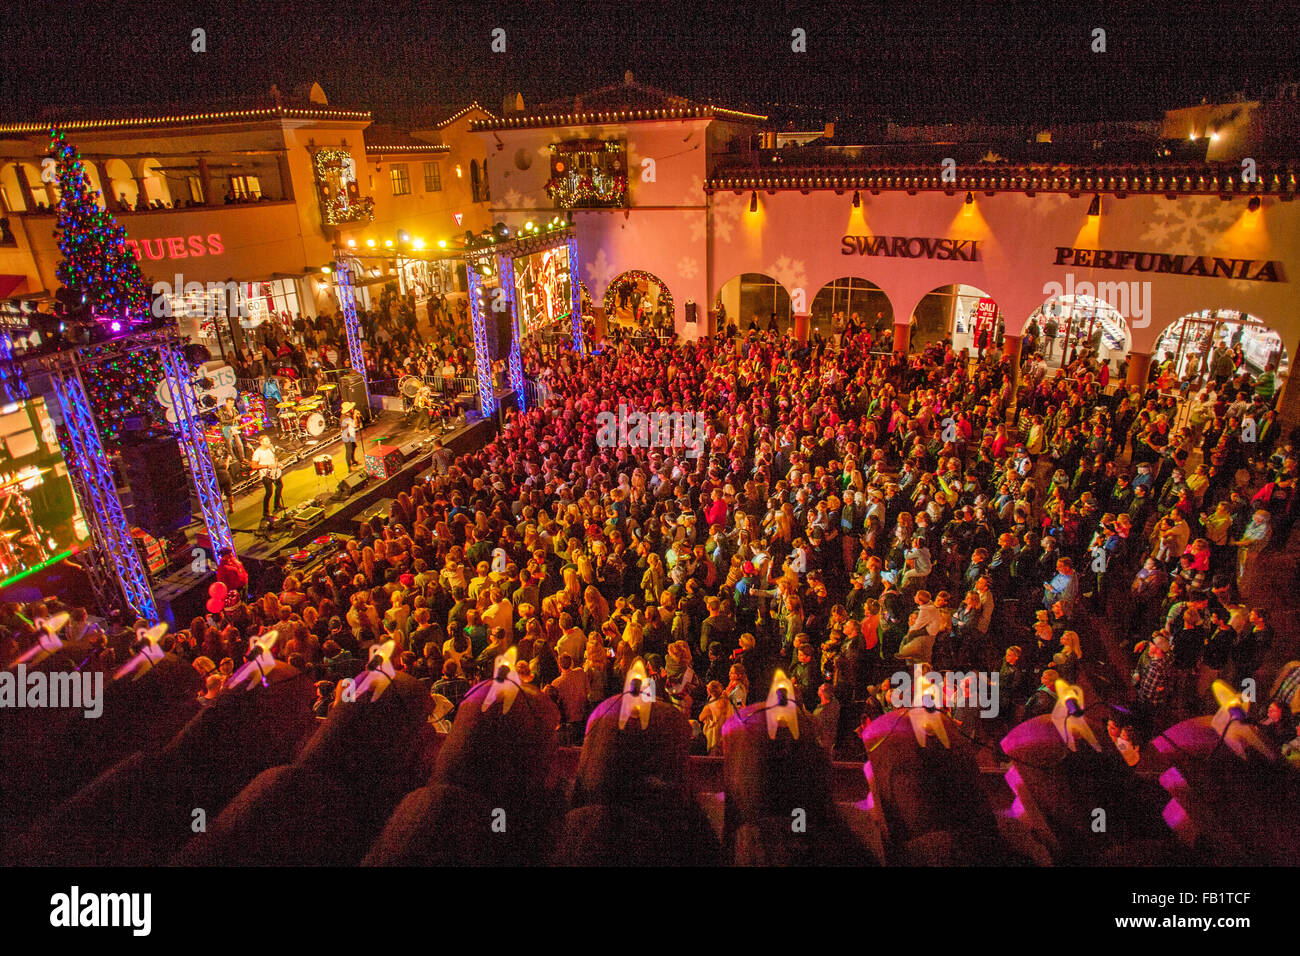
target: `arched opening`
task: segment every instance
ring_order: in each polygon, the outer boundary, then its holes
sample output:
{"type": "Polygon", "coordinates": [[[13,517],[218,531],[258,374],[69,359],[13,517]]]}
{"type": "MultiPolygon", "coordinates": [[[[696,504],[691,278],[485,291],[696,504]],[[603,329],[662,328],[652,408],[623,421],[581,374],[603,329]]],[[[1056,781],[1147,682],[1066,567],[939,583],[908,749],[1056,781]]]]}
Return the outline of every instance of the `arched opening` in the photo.
{"type": "Polygon", "coordinates": [[[1269,367],[1282,376],[1289,370],[1289,355],[1279,334],[1253,315],[1233,310],[1201,310],[1181,317],[1165,329],[1157,339],[1152,359],[1156,364],[1173,361],[1175,374],[1181,379],[1190,372],[1198,386],[1213,375],[1216,354],[1221,350],[1229,354],[1234,371],[1246,371],[1254,377],[1269,367]]]}
{"type": "Polygon", "coordinates": [[[608,285],[603,302],[607,323],[626,325],[642,330],[650,328],[672,332],[674,320],[674,302],[670,290],[657,276],[642,270],[629,270],[614,278],[608,285]]]}
{"type": "Polygon", "coordinates": [[[135,210],[139,201],[141,209],[146,204],[139,194],[138,185],[127,163],[120,159],[109,159],[104,165],[105,173],[110,179],[109,190],[112,196],[108,206],[112,210],[135,210]]]}
{"type": "Polygon", "coordinates": [[[57,191],[53,184],[48,186],[43,182],[40,166],[29,162],[18,162],[15,167],[13,180],[14,192],[9,193],[9,199],[25,206],[28,200],[23,193],[17,176],[23,177],[29,189],[36,208],[28,211],[50,211],[58,200],[57,191]]]}
{"type": "Polygon", "coordinates": [[[1104,298],[1075,294],[1064,294],[1050,299],[1032,313],[1026,325],[1022,340],[1022,354],[1027,355],[1032,349],[1042,356],[1049,368],[1058,368],[1076,359],[1082,350],[1087,349],[1101,361],[1112,361],[1116,367],[1130,351],[1132,339],[1128,323],[1120,311],[1104,298]]]}
{"type": "Polygon", "coordinates": [[[744,273],[724,283],[714,300],[714,309],[718,311],[718,326],[719,332],[729,324],[738,326],[742,331],[748,330],[752,324],[765,331],[774,320],[777,329],[783,332],[790,330],[794,322],[790,294],[777,279],[762,273],[744,273]]]}
{"type": "Polygon", "coordinates": [[[17,165],[10,163],[0,164],[0,198],[3,202],[3,212],[28,212],[26,199],[18,179],[19,169],[17,165]]]}
{"type": "Polygon", "coordinates": [[[151,206],[155,203],[165,207],[171,204],[171,197],[165,171],[161,163],[156,159],[145,159],[139,164],[140,180],[144,187],[145,203],[151,206]]]}
{"type": "Polygon", "coordinates": [[[1005,330],[1002,316],[992,297],[978,287],[962,284],[949,284],[931,291],[920,300],[913,312],[911,326],[909,351],[919,351],[931,344],[951,339],[954,350],[970,349],[972,355],[1000,344],[1005,330]]]}
{"type": "Polygon", "coordinates": [[[866,279],[858,277],[840,277],[824,285],[812,299],[810,324],[812,329],[830,338],[836,330],[836,316],[840,315],[847,321],[853,321],[859,330],[872,330],[878,333],[888,332],[894,323],[893,307],[888,297],[877,285],[866,279]]]}

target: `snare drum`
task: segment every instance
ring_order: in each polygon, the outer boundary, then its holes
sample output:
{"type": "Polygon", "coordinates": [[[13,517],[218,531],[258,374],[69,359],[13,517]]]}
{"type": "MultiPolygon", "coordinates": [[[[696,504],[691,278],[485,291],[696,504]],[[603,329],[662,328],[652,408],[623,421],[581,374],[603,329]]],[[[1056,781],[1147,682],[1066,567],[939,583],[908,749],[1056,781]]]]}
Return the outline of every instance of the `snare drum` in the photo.
{"type": "Polygon", "coordinates": [[[320,476],[331,476],[334,472],[334,462],[332,456],[322,454],[313,459],[316,474],[320,476]]]}

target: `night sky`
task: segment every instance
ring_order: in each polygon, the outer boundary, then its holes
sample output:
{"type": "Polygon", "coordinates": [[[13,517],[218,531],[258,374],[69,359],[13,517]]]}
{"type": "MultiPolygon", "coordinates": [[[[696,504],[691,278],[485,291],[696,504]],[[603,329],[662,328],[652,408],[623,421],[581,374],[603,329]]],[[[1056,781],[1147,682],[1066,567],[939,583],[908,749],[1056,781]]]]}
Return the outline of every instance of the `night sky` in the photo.
{"type": "Polygon", "coordinates": [[[204,2],[99,4],[21,1],[4,5],[0,18],[0,120],[34,119],[75,106],[93,114],[128,106],[205,105],[318,80],[334,105],[371,108],[380,120],[405,121],[478,99],[495,112],[508,92],[521,91],[529,105],[618,82],[629,68],[642,83],[703,100],[809,121],[883,116],[906,121],[1125,119],[1156,118],[1165,108],[1224,97],[1238,90],[1257,96],[1300,74],[1300,2],[1207,4],[975,2],[732,2],[645,0],[639,3],[474,2],[440,3],[204,2]],[[190,30],[207,30],[207,53],[190,52],[190,30]],[[791,52],[791,29],[806,29],[808,53],[791,52]],[[507,52],[490,53],[491,30],[506,29],[507,52]],[[1092,28],[1106,28],[1106,53],[1091,52],[1092,28]]]}

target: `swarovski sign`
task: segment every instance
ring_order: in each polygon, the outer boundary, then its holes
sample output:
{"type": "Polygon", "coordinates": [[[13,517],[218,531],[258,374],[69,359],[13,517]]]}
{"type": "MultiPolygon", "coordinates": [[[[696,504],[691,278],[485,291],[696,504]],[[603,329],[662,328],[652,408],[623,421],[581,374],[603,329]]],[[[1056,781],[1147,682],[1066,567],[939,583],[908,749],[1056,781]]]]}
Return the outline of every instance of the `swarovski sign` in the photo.
{"type": "Polygon", "coordinates": [[[842,255],[884,256],[898,258],[923,258],[941,260],[978,261],[978,241],[945,238],[846,235],[842,239],[842,255]]]}

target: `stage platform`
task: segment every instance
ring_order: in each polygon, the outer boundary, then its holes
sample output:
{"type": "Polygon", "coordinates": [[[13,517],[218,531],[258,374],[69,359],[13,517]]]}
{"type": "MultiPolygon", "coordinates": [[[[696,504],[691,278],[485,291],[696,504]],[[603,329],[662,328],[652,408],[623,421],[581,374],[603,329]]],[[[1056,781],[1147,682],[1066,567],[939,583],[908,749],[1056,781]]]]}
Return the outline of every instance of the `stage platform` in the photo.
{"type": "MultiPolygon", "coordinates": [[[[263,487],[259,481],[253,488],[235,497],[233,514],[229,518],[236,551],[248,570],[254,593],[263,569],[282,554],[293,553],[325,533],[357,534],[356,518],[386,499],[394,499],[414,486],[418,477],[430,467],[434,438],[438,438],[457,455],[473,451],[489,442],[497,427],[494,419],[479,419],[445,432],[406,425],[400,412],[385,412],[364,429],[357,447],[358,466],[352,474],[364,474],[365,453],[382,444],[406,450],[398,470],[386,478],[369,477],[365,485],[340,500],[335,491],[348,473],[341,440],[323,445],[283,472],[282,510],[269,530],[262,524],[263,487]],[[334,473],[325,479],[316,474],[313,455],[328,454],[334,462],[334,473]],[[310,507],[314,499],[322,511],[309,521],[295,522],[292,515],[303,507],[310,507]]],[[[197,559],[152,582],[160,616],[178,627],[187,626],[189,620],[204,613],[208,585],[215,579],[213,565],[197,559]],[[206,563],[210,566],[203,573],[196,569],[206,563]]],[[[199,548],[206,540],[201,519],[187,528],[187,535],[199,548]]]]}

